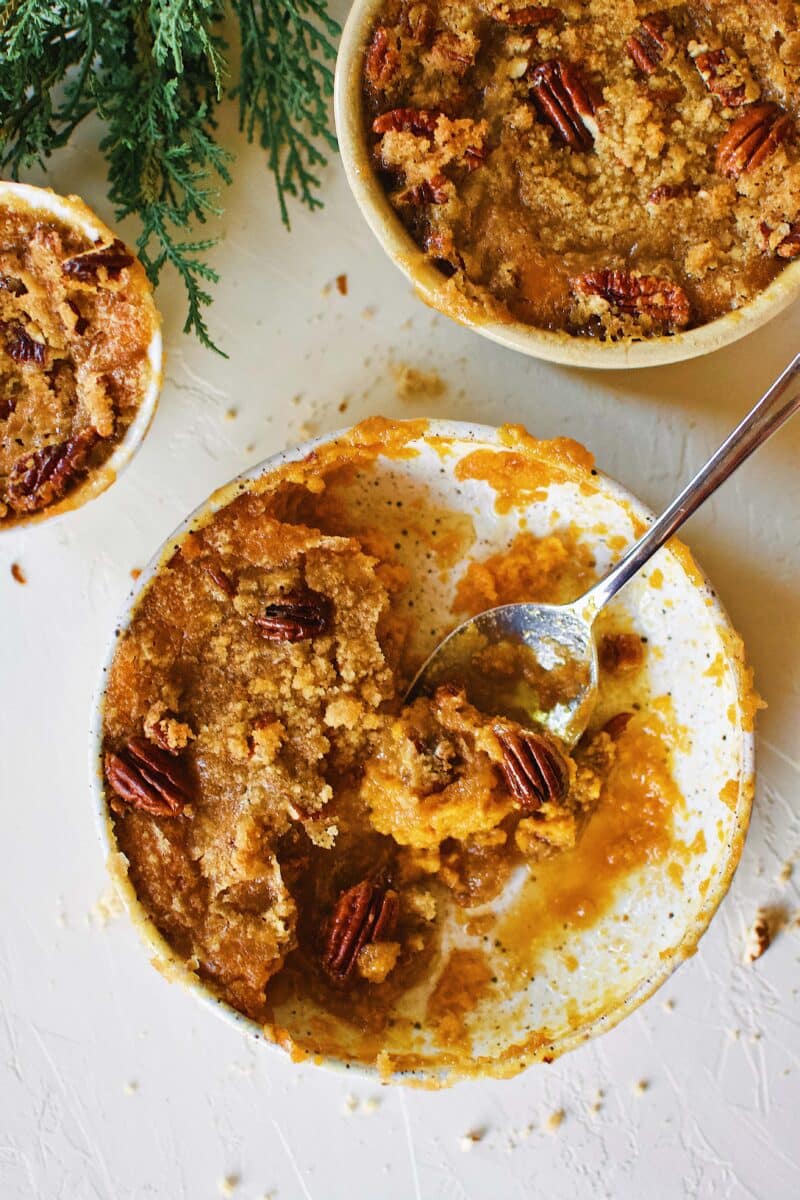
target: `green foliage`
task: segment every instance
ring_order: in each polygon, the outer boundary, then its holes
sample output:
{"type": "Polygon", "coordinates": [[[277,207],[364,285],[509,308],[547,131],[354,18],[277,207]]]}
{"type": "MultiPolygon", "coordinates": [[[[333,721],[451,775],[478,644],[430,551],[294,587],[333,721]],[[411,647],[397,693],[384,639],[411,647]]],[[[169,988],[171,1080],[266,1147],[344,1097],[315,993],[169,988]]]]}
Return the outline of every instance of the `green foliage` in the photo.
{"type": "Polygon", "coordinates": [[[326,162],[318,142],[336,147],[327,121],[337,25],[327,14],[324,0],[230,0],[228,7],[214,0],[10,0],[0,4],[0,166],[14,177],[66,144],[79,122],[95,112],[106,127],[100,145],[108,166],[109,193],[119,219],[135,213],[142,224],[136,247],[154,284],[165,265],[172,265],[183,281],[189,301],[185,328],[213,348],[202,310],[212,301],[207,287],[218,278],[204,257],[214,241],[196,237],[198,227],[219,210],[219,185],[230,182],[230,154],[216,139],[216,109],[226,93],[238,100],[241,129],[266,151],[267,163],[275,178],[282,218],[289,225],[287,195],[296,197],[312,209],[320,206],[318,168],[326,162]],[[227,16],[238,29],[241,57],[238,80],[230,80],[222,29],[227,16]]]}

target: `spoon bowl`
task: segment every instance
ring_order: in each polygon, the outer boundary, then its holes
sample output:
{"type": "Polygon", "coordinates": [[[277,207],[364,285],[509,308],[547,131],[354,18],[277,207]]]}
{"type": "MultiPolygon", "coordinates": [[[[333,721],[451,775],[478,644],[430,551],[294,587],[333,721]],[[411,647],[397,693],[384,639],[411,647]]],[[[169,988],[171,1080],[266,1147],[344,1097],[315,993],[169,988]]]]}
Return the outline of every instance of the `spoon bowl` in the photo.
{"type": "Polygon", "coordinates": [[[507,687],[492,684],[492,710],[527,725],[533,723],[556,735],[569,748],[575,745],[586,728],[596,703],[598,682],[597,654],[590,621],[581,612],[582,601],[572,605],[512,604],[487,610],[461,624],[444,639],[418,672],[407,693],[406,702],[431,693],[441,684],[455,682],[465,684],[468,695],[474,694],[475,677],[474,658],[490,647],[509,642],[525,648],[525,678],[509,680],[507,687]],[[558,678],[557,688],[536,686],[544,675],[558,678]]]}

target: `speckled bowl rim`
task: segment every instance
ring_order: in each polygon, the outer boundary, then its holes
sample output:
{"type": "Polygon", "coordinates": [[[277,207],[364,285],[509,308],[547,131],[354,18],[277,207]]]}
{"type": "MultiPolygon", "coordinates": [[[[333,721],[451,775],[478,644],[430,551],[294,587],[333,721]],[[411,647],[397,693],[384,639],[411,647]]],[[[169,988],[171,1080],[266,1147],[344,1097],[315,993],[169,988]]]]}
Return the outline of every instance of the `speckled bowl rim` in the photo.
{"type": "MultiPolygon", "coordinates": [[[[242,484],[248,484],[287,464],[301,461],[316,450],[349,434],[351,426],[313,439],[269,457],[234,477],[195,508],[166,538],[142,572],[121,610],[101,669],[91,709],[89,748],[89,779],[98,833],[111,879],[145,947],[152,952],[152,964],[169,980],[179,982],[206,1006],[239,1031],[285,1053],[286,1048],[267,1034],[263,1026],[229,1006],[193,973],[167,943],[141,903],[126,872],[124,855],[118,849],[106,797],[102,766],[103,712],[106,682],[117,649],[119,636],[127,629],[145,590],[187,532],[242,493],[242,484]]],[[[663,955],[661,967],[615,1007],[558,1040],[482,1075],[495,1078],[515,1075],[536,1061],[551,1060],[612,1028],[647,1000],[685,959],[691,956],[730,886],[741,855],[751,813],[755,764],[755,734],[740,727],[742,763],[734,824],[716,882],[679,944],[663,955]]],[[[470,1077],[443,1067],[436,1078],[431,1071],[396,1073],[384,1080],[375,1066],[299,1050],[299,1061],[309,1061],[370,1080],[433,1088],[447,1086],[470,1077]]],[[[503,446],[498,429],[488,425],[430,418],[422,436],[503,446]]],[[[654,515],[630,491],[600,471],[592,479],[601,492],[647,523],[654,515]]],[[[709,580],[698,568],[714,623],[724,647],[735,631],[709,580]]],[[[726,658],[735,672],[739,705],[749,690],[743,666],[724,649],[726,658]]],[[[700,588],[686,573],[693,587],[700,588]]]]}
{"type": "MultiPolygon", "coordinates": [[[[108,489],[131,460],[146,436],[156,411],[163,376],[163,348],[161,328],[161,318],[150,290],[142,296],[148,300],[152,311],[154,333],[148,346],[149,378],[136,415],[121,441],[107,460],[95,470],[91,471],[83,482],[56,503],[39,512],[11,517],[0,521],[0,533],[6,533],[56,518],[81,507],[108,489]]],[[[9,202],[15,207],[39,211],[76,229],[92,240],[112,241],[116,236],[78,196],[60,196],[51,189],[8,181],[0,181],[0,208],[9,202]]]]}
{"type": "Polygon", "coordinates": [[[363,112],[361,74],[364,49],[375,18],[385,0],[354,0],[342,34],[335,71],[334,104],[337,135],[345,173],[355,200],[379,244],[410,281],[419,297],[427,304],[496,343],[540,359],[571,366],[602,369],[644,368],[680,362],[711,353],[743,338],[783,312],[800,294],[800,261],[788,265],[767,288],[746,305],[703,326],[667,337],[608,344],[555,331],[547,331],[515,321],[496,321],[464,296],[455,304],[446,280],[414,242],[393,209],[371,166],[363,112]]]}

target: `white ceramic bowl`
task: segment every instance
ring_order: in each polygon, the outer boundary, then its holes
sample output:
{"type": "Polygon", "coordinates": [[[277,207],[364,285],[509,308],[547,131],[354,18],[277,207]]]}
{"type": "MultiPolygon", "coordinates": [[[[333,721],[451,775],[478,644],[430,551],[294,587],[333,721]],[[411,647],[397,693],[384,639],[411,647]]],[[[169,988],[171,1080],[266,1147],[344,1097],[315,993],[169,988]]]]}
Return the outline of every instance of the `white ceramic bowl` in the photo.
{"type": "Polygon", "coordinates": [[[744,307],[697,328],[666,337],[651,338],[637,342],[606,343],[541,329],[515,321],[494,321],[481,307],[447,287],[446,279],[416,245],[392,207],[370,163],[367,130],[362,99],[362,73],[364,52],[375,20],[385,0],[354,0],[341,39],[336,66],[334,100],[337,136],[346,176],[359,208],[381,246],[411,282],[422,301],[495,342],[534,357],[573,366],[612,369],[648,367],[677,362],[707,354],[739,340],[785,310],[800,294],[800,261],[788,265],[772,284],[744,307]]]}
{"type": "MultiPolygon", "coordinates": [[[[649,640],[647,686],[654,697],[670,696],[676,730],[672,773],[685,801],[673,811],[674,833],[665,859],[628,874],[611,904],[591,927],[571,930],[567,950],[538,947],[536,976],[510,998],[501,1026],[497,1027],[498,1005],[478,1003],[472,1024],[474,1048],[468,1060],[443,1064],[435,1051],[406,1060],[398,1048],[384,1074],[437,1087],[465,1074],[511,1075],[535,1060],[549,1060],[610,1027],[645,1000],[692,953],[728,887],[739,858],[749,818],[753,781],[753,738],[749,683],[739,643],[717,598],[683,546],[677,543],[660,555],[614,602],[649,640]]],[[[409,505],[423,488],[432,504],[470,514],[477,537],[467,557],[442,573],[426,570],[425,545],[403,548],[412,573],[419,653],[431,649],[434,630],[454,621],[449,606],[455,582],[468,561],[507,547],[521,527],[539,535],[568,527],[582,531],[602,572],[652,517],[623,487],[598,473],[551,484],[520,507],[498,513],[493,488],[481,479],[455,479],[456,464],[477,448],[493,456],[511,453],[497,429],[431,420],[420,435],[420,423],[414,423],[413,457],[378,459],[352,481],[352,503],[368,521],[402,498],[409,505]]],[[[341,1065],[355,1060],[354,1031],[329,1017],[324,1042],[308,1034],[319,1017],[312,1002],[276,1008],[273,1027],[264,1030],[217,999],[173,954],[137,900],[116,844],[105,795],[101,763],[104,687],[118,641],[112,638],[93,710],[90,761],[92,793],[107,864],[131,915],[160,966],[246,1033],[276,1041],[296,1054],[341,1065]]],[[[130,596],[117,627],[124,632],[145,589],[187,531],[202,524],[247,484],[334,441],[334,434],[275,456],[244,473],[195,510],[158,551],[130,596]]],[[[455,945],[464,935],[463,927],[448,928],[446,937],[455,945]]]]}
{"type": "MultiPolygon", "coordinates": [[[[9,516],[0,522],[0,533],[48,520],[80,507],[106,490],[130,461],[146,435],[156,410],[162,381],[162,348],[161,321],[150,287],[141,298],[152,310],[153,333],[147,352],[149,370],[137,414],[111,455],[98,469],[91,471],[83,481],[60,500],[39,512],[9,516]]],[[[116,236],[78,196],[60,196],[51,190],[13,182],[0,181],[0,207],[13,208],[41,213],[43,217],[59,220],[93,241],[111,242],[116,236]]]]}

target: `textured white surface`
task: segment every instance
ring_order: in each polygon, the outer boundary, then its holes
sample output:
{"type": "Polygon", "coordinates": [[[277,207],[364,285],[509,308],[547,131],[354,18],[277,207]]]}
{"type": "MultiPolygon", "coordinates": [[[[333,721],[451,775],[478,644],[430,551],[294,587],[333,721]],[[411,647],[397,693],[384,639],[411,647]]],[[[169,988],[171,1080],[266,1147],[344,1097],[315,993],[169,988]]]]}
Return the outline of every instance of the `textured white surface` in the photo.
{"type": "MultiPolygon", "coordinates": [[[[107,495],[58,523],[0,537],[0,672],[5,696],[0,731],[0,1195],[4,1199],[203,1200],[229,1194],[237,1200],[392,1200],[502,1198],[649,1200],[724,1197],[792,1200],[800,1191],[800,1061],[798,879],[778,879],[800,850],[800,473],[800,422],[787,428],[694,520],[686,536],[744,636],[768,708],[759,725],[760,776],[752,828],[734,886],[697,953],[643,1009],[592,1045],[507,1083],[469,1083],[446,1093],[403,1092],[288,1061],[278,1051],[250,1043],[153,972],[125,918],[103,922],[96,903],[107,887],[87,789],[87,730],[98,664],[130,585],[130,577],[188,510],[237,471],[286,444],[373,413],[522,421],[540,435],[572,434],[593,448],[601,465],[655,507],[665,504],[797,348],[798,307],[739,345],[700,362],[645,372],[603,376],[542,365],[499,349],[425,311],[371,239],[334,164],[326,174],[327,208],[313,217],[297,211],[292,237],[283,233],[259,154],[242,149],[215,257],[224,274],[211,322],[231,359],[217,359],[181,336],[182,300],[178,288],[163,287],[168,381],[153,427],[135,462],[107,495]],[[763,959],[743,965],[746,930],[763,904],[781,904],[790,920],[763,959]],[[433,401],[399,401],[390,362],[437,368],[449,389],[433,401]],[[349,295],[323,290],[343,271],[349,276],[349,295]],[[21,563],[29,582],[22,588],[10,576],[11,562],[21,563]],[[549,1129],[550,1115],[564,1109],[563,1123],[549,1129]]],[[[89,129],[48,178],[57,189],[79,191],[111,219],[89,129]]]]}

